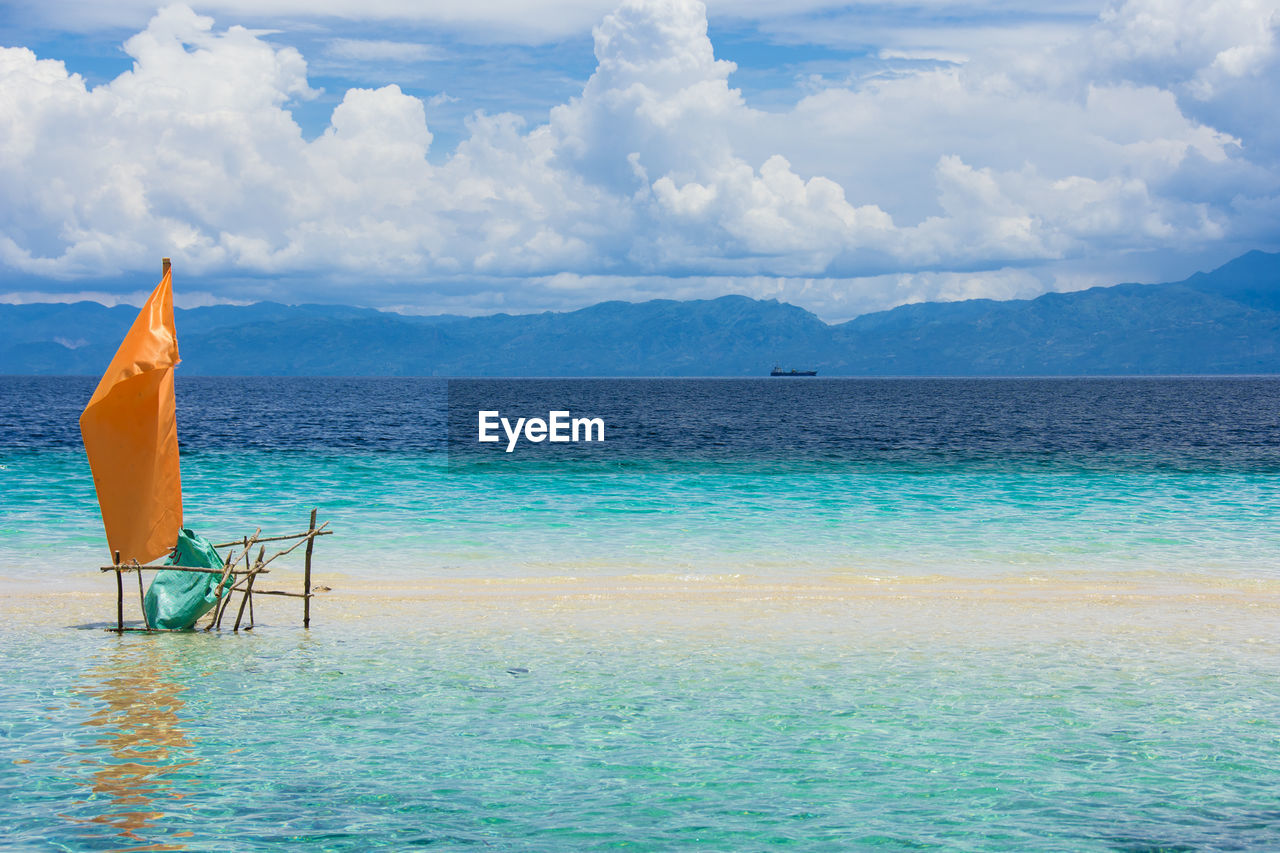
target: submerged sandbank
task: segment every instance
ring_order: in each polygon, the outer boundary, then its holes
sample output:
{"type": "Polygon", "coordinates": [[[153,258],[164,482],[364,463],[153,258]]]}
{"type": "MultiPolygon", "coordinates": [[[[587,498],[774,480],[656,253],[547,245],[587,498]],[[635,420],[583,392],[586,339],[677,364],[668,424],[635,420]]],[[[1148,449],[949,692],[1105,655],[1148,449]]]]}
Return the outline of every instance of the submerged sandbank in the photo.
{"type": "MultiPolygon", "coordinates": [[[[1275,644],[1274,626],[1280,623],[1280,580],[1152,575],[1140,576],[1049,578],[1034,576],[974,578],[941,576],[892,578],[840,575],[780,580],[731,575],[636,575],[615,577],[465,578],[427,577],[385,583],[328,574],[317,581],[331,587],[313,600],[313,630],[411,636],[424,630],[469,633],[551,633],[570,638],[640,635],[673,638],[720,637],[749,642],[831,642],[885,645],[931,643],[954,644],[1100,640],[1199,644],[1275,644]]],[[[6,582],[0,585],[0,617],[10,629],[102,628],[115,622],[115,589],[109,576],[96,585],[79,578],[72,584],[6,582]]],[[[259,630],[296,630],[301,623],[298,600],[260,597],[254,599],[259,630]]],[[[126,622],[139,619],[136,585],[125,586],[126,622]]],[[[273,587],[293,589],[301,584],[287,572],[272,576],[273,587]]]]}

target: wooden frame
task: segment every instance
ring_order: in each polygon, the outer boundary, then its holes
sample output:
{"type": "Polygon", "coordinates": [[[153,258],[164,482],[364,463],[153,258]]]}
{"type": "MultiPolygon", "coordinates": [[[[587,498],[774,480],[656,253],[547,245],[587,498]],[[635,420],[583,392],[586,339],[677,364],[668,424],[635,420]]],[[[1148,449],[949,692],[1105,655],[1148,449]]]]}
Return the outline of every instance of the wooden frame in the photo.
{"type": "Polygon", "coordinates": [[[211,611],[212,615],[204,630],[220,629],[227,608],[237,590],[241,591],[240,603],[232,630],[239,632],[247,606],[249,618],[245,631],[254,627],[252,598],[257,577],[270,571],[267,567],[273,561],[292,552],[305,542],[303,589],[301,593],[282,590],[256,590],[256,594],[303,598],[303,628],[310,628],[310,601],[315,593],[312,586],[312,555],[316,537],[333,534],[326,521],[317,526],[317,510],[312,508],[308,529],[302,533],[262,537],[260,528],[253,534],[234,541],[214,544],[216,549],[229,548],[222,569],[174,565],[154,565],[122,564],[117,551],[114,565],[100,567],[100,572],[115,572],[117,582],[117,626],[111,630],[116,632],[164,630],[152,628],[146,615],[144,586],[142,576],[143,571],[177,571],[221,575],[217,590],[218,600],[211,611]],[[139,600],[145,628],[125,628],[124,622],[123,574],[135,571],[138,576],[139,600]],[[265,542],[288,542],[294,543],[267,557],[265,542]],[[255,545],[258,549],[257,559],[251,559],[255,545]]]}

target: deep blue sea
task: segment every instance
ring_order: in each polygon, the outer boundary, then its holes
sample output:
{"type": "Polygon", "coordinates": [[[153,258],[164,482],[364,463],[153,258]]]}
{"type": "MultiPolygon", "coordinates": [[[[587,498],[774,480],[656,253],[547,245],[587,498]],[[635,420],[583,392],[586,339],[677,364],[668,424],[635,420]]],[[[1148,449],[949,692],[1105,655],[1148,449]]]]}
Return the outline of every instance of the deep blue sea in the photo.
{"type": "MultiPolygon", "coordinates": [[[[253,632],[118,636],[103,629],[115,618],[114,578],[98,574],[108,557],[76,420],[97,381],[90,378],[0,377],[0,768],[0,836],[17,849],[248,849],[751,850],[1280,850],[1280,379],[511,380],[179,378],[177,389],[186,524],[216,540],[303,529],[312,506],[337,534],[317,543],[314,625],[304,632],[293,599],[261,600],[253,632]],[[532,418],[558,409],[603,420],[603,443],[476,443],[478,409],[532,418]]],[[[296,565],[272,577],[296,585],[296,565]]]]}

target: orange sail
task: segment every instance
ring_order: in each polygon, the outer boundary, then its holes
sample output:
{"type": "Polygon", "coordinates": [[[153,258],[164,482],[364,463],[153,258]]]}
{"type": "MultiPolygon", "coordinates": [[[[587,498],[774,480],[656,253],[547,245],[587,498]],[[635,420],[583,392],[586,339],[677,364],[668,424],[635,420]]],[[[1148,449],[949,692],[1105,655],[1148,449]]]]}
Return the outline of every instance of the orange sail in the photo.
{"type": "Polygon", "coordinates": [[[174,367],[179,361],[174,320],[171,273],[166,259],[163,277],[142,308],[107,369],[80,418],[81,431],[94,480],[110,551],[126,563],[135,560],[142,565],[166,554],[176,543],[183,517],[174,392],[174,367]]]}

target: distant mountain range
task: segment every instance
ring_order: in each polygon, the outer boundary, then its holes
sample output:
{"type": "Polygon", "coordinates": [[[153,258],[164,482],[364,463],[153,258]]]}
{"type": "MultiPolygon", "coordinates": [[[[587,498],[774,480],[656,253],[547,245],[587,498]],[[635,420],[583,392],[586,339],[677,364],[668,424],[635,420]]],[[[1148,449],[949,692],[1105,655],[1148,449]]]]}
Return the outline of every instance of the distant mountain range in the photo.
{"type": "MultiPolygon", "coordinates": [[[[831,325],[795,305],[736,296],[694,301],[606,302],[573,312],[520,315],[416,317],[343,306],[259,304],[197,308],[175,312],[184,375],[521,376],[763,376],[775,365],[819,370],[822,376],[965,375],[1126,375],[1280,373],[1280,254],[1254,252],[1180,282],[1154,285],[1124,284],[1012,301],[976,300],[908,305],[831,325]]],[[[0,374],[97,374],[104,370],[137,309],[82,302],[71,304],[0,305],[0,374]]]]}

